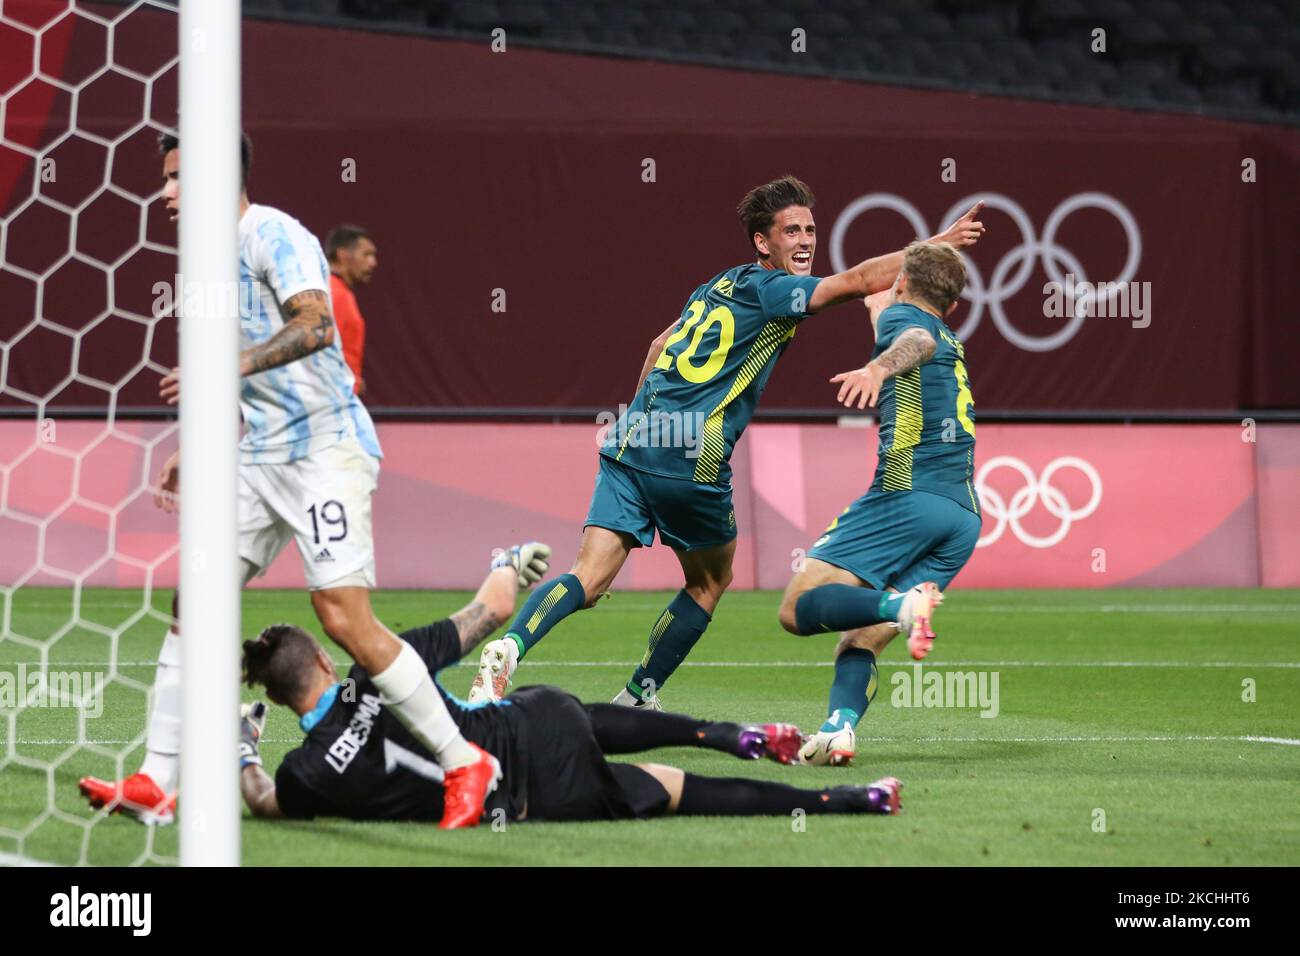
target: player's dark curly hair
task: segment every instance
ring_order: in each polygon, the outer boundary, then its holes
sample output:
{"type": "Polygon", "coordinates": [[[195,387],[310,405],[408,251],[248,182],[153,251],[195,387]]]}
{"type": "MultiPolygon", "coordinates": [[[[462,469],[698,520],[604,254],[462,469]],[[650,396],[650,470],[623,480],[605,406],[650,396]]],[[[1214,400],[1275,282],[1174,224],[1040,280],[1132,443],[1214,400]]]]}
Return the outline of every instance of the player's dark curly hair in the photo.
{"type": "Polygon", "coordinates": [[[354,246],[357,242],[364,238],[374,241],[373,236],[370,231],[361,226],[350,224],[342,224],[333,228],[327,235],[325,243],[325,251],[327,258],[331,263],[335,261],[340,250],[354,246]]]}
{"type": "Polygon", "coordinates": [[[799,179],[791,175],[787,175],[750,190],[741,201],[737,208],[737,212],[746,230],[746,235],[752,244],[755,233],[766,235],[773,224],[776,214],[790,206],[803,206],[811,209],[815,204],[815,198],[810,188],[799,179]]]}
{"type": "MultiPolygon", "coordinates": [[[[241,184],[246,188],[252,161],[252,142],[246,133],[241,133],[240,140],[241,175],[241,184]]],[[[160,152],[163,156],[180,146],[179,134],[169,131],[159,134],[159,146],[160,152]]]]}
{"type": "Polygon", "coordinates": [[[293,624],[282,623],[269,626],[261,632],[257,638],[243,643],[242,671],[244,679],[250,687],[262,685],[273,700],[287,704],[299,697],[308,690],[311,676],[319,645],[313,636],[293,624]]]}

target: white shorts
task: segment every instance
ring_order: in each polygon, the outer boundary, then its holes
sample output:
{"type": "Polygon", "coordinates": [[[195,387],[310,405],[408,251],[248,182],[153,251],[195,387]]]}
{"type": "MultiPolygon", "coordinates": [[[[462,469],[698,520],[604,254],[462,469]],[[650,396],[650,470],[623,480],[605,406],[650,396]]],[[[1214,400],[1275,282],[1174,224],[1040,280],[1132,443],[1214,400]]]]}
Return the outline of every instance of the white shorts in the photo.
{"type": "Polygon", "coordinates": [[[263,574],[291,538],[297,541],[309,590],[343,586],[375,587],[375,571],[371,498],[377,486],[379,461],[364,451],[355,438],[348,438],[299,460],[281,464],[241,464],[239,471],[239,556],[263,574]]]}

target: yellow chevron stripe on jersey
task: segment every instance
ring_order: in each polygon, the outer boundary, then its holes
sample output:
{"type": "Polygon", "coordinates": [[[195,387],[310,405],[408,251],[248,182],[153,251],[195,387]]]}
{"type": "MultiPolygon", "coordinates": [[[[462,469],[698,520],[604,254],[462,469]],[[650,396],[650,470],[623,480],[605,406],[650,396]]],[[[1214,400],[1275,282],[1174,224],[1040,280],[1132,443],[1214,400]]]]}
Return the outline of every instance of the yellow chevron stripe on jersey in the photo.
{"type": "Polygon", "coordinates": [[[914,368],[894,378],[895,421],[891,447],[886,452],[885,474],[881,486],[886,490],[912,490],[913,449],[920,443],[924,422],[922,406],[921,368],[914,368]]]}
{"type": "MultiPolygon", "coordinates": [[[[972,505],[972,509],[976,515],[980,515],[980,506],[970,478],[968,477],[965,482],[972,505]]],[[[967,457],[967,471],[968,475],[974,473],[973,464],[973,446],[968,450],[967,457]]]]}
{"type": "MultiPolygon", "coordinates": [[[[637,435],[637,428],[632,422],[630,415],[626,431],[614,460],[620,462],[632,436],[637,435]]],[[[640,421],[647,424],[651,421],[651,414],[657,394],[657,390],[650,393],[646,402],[646,409],[640,421]]],[[[655,439],[645,439],[653,441],[655,439]]]]}
{"type": "Polygon", "coordinates": [[[881,487],[888,491],[912,490],[912,482],[913,448],[899,450],[893,449],[886,452],[886,468],[881,487]]]}
{"type": "Polygon", "coordinates": [[[567,592],[567,587],[561,583],[557,583],[540,604],[527,623],[526,628],[530,634],[534,633],[537,627],[554,606],[567,592]]]}
{"type": "Polygon", "coordinates": [[[699,455],[693,477],[696,482],[717,482],[726,452],[724,422],[726,409],[749,385],[764,367],[781,344],[793,338],[797,328],[797,319],[789,318],[770,321],[763,326],[725,397],[708,415],[702,427],[699,445],[699,455]]]}
{"type": "MultiPolygon", "coordinates": [[[[636,431],[636,427],[631,421],[631,416],[629,416],[629,423],[627,427],[627,431],[624,436],[614,460],[619,461],[622,457],[632,436],[636,431]]],[[[643,420],[648,419],[647,415],[643,420]]]]}

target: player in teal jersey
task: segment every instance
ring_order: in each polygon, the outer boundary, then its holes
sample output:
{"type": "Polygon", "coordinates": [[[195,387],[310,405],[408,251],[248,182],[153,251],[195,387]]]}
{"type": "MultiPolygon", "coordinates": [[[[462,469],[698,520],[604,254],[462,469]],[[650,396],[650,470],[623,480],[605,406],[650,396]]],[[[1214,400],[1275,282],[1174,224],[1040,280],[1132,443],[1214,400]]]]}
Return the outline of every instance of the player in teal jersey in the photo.
{"type": "Polygon", "coordinates": [[[953,310],[967,278],[961,255],[949,245],[914,243],[905,250],[902,269],[891,292],[867,299],[877,338],[871,360],[864,368],[832,377],[840,386],[838,398],[846,407],[880,406],[878,466],[869,491],[843,511],[816,542],[786,590],[779,615],[782,626],[796,635],[841,631],[826,721],[800,752],[806,763],[841,765],[851,760],[856,748],[855,727],[865,713],[877,683],[876,658],[897,632],[906,631],[912,657],[923,659],[933,643],[932,616],[944,590],[971,556],[980,533],[980,509],[973,485],[974,411],[963,346],[943,321],[953,310]]]}
{"type": "MultiPolygon", "coordinates": [[[[654,623],[645,657],[614,702],[659,707],[657,693],[704,632],[731,578],[736,536],[729,463],[731,452],[748,422],[774,366],[803,319],[826,308],[889,288],[902,264],[902,251],[867,260],[844,272],[820,280],[811,274],[816,237],[811,190],[789,175],[750,191],[737,209],[758,261],[734,267],[696,287],[679,318],[651,344],[633,403],[618,418],[601,449],[593,496],[574,569],[538,589],[520,612],[505,637],[484,647],[470,701],[500,699],[519,659],[566,615],[591,606],[607,591],[633,548],[652,546],[656,532],[677,554],[686,584],[654,623]]],[[[983,230],[977,205],[931,242],[948,241],[961,247],[974,243],[983,230]]]]}

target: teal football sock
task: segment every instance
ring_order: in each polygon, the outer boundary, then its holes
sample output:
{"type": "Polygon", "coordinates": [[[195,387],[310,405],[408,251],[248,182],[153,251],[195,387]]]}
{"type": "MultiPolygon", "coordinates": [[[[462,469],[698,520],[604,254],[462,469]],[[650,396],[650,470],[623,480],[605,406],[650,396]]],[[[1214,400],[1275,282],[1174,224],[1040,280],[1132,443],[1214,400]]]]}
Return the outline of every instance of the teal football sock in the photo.
{"type": "Polygon", "coordinates": [[[874,653],[869,650],[851,647],[844,650],[835,661],[835,673],[829,696],[827,721],[821,727],[822,732],[839,730],[846,726],[856,726],[866,712],[870,702],[874,698],[878,683],[878,673],[874,653]]]}
{"type": "Polygon", "coordinates": [[[647,699],[655,695],[689,653],[711,621],[710,616],[695,602],[685,590],[681,590],[661,615],[652,629],[646,654],[626,686],[630,693],[647,699]]]}
{"type": "Polygon", "coordinates": [[[798,598],[795,609],[796,625],[801,635],[852,630],[881,622],[896,621],[904,594],[899,592],[881,591],[844,584],[829,584],[807,590],[798,598]]]}
{"type": "Polygon", "coordinates": [[[575,575],[569,573],[560,576],[549,583],[538,587],[517,615],[506,635],[518,645],[520,660],[556,624],[570,614],[582,608],[587,601],[582,584],[575,575]]]}

